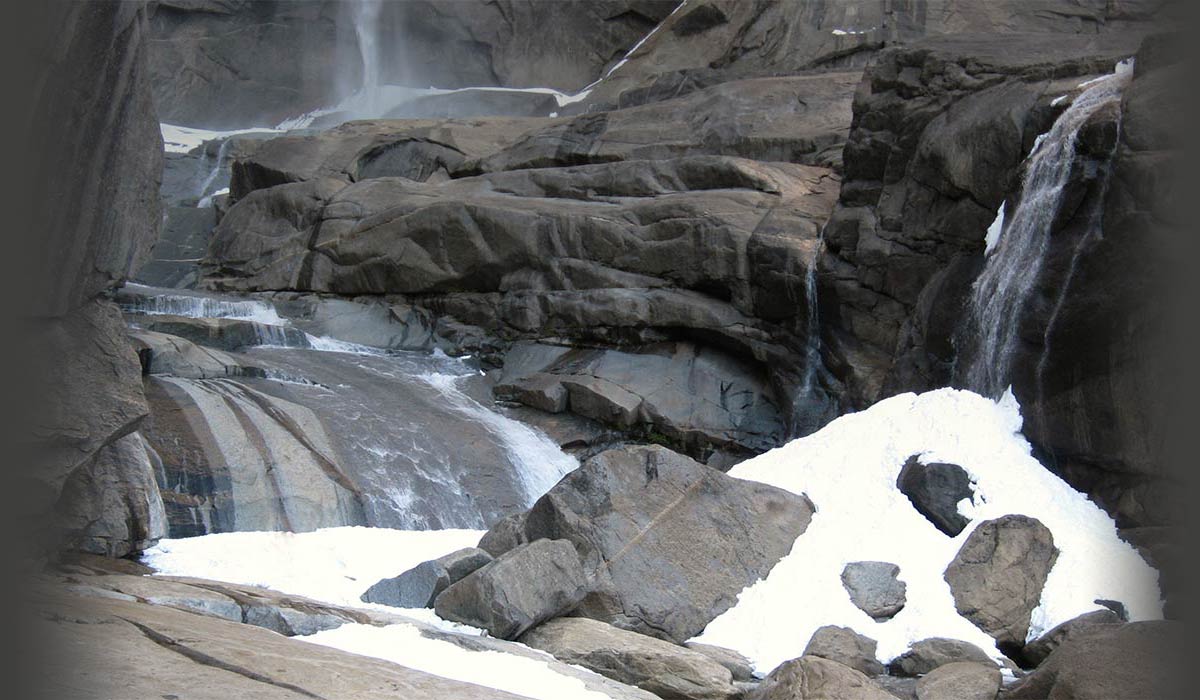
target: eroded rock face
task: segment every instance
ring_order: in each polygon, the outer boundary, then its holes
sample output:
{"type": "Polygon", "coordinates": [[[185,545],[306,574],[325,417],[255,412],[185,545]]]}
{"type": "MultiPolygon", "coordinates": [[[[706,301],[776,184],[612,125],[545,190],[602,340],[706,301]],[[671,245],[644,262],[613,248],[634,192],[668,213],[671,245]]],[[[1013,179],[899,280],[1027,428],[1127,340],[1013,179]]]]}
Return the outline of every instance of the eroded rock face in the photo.
{"type": "Polygon", "coordinates": [[[957,611],[986,633],[997,639],[998,645],[1018,649],[1024,645],[1033,609],[1039,604],[1044,583],[1058,555],[1051,532],[1035,518],[1018,515],[1010,515],[983,522],[970,534],[954,559],[946,569],[944,576],[951,589],[957,611]]]}
{"type": "Polygon", "coordinates": [[[620,682],[639,687],[665,699],[720,700],[738,695],[729,670],[706,655],[675,644],[619,629],[599,621],[577,617],[559,617],[537,626],[519,637],[521,643],[549,653],[562,662],[580,665],[620,682]]]}
{"type": "Polygon", "coordinates": [[[566,540],[538,539],[507,552],[492,562],[451,585],[436,597],[434,608],[439,617],[488,630],[493,636],[505,639],[515,639],[528,629],[572,610],[586,594],[589,584],[574,546],[566,540]]]}
{"type": "Polygon", "coordinates": [[[820,698],[830,700],[895,700],[893,696],[860,672],[836,662],[813,656],[804,656],[782,663],[766,677],[759,687],[747,696],[747,700],[793,700],[797,698],[820,698]]]}
{"type": "Polygon", "coordinates": [[[578,550],[585,568],[594,578],[591,592],[573,614],[606,621],[618,627],[681,643],[700,632],[712,619],[732,606],[741,590],[766,574],[806,529],[815,507],[806,498],[759,483],[737,480],[660,446],[637,446],[604,451],[567,476],[537,502],[524,518],[525,539],[550,538],[570,540],[578,550]]]}

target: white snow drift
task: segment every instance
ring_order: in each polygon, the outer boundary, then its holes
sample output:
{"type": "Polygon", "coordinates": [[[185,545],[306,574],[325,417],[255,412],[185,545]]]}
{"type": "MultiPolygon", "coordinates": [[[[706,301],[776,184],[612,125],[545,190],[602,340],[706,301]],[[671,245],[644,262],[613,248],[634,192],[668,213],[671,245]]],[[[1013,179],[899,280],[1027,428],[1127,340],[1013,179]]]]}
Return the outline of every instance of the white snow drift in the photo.
{"type": "Polygon", "coordinates": [[[911,642],[934,636],[962,639],[1000,656],[992,639],[956,613],[952,595],[941,575],[978,523],[1012,513],[1036,517],[1052,532],[1059,555],[1045,585],[1040,606],[1034,611],[1029,639],[1057,624],[1098,607],[1095,598],[1119,600],[1127,606],[1131,619],[1152,619],[1162,616],[1156,574],[1129,545],[1119,539],[1113,522],[1103,511],[1032,458],[1029,444],[1020,434],[1021,416],[1010,392],[997,403],[970,392],[943,388],[920,395],[903,394],[880,402],[865,411],[840,417],[818,432],[735,466],[729,474],[809,495],[818,507],[810,526],[767,577],[744,590],[735,606],[711,622],[696,640],[733,648],[748,656],[763,673],[801,654],[813,633],[824,624],[849,627],[878,641],[877,657],[885,662],[904,652],[911,642]],[[907,457],[916,454],[923,460],[956,463],[970,474],[976,494],[975,502],[961,501],[958,511],[973,520],[956,538],[946,536],[925,519],[896,487],[896,478],[907,457]],[[867,560],[890,561],[900,566],[899,579],[907,584],[907,606],[891,619],[878,623],[852,604],[839,578],[846,563],[867,560]]]}

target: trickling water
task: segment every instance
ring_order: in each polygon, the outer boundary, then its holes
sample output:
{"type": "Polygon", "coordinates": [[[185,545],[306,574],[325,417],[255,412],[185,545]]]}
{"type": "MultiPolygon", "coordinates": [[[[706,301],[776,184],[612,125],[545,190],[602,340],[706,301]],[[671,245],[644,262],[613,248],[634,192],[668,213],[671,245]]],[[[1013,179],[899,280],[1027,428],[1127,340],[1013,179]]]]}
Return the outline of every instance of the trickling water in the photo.
{"type": "Polygon", "coordinates": [[[215,191],[211,189],[220,175],[223,165],[226,160],[228,149],[231,139],[224,139],[220,145],[212,169],[209,174],[203,182],[197,194],[198,200],[197,207],[200,208],[211,206],[213,198],[219,193],[219,190],[215,191]]]}
{"type": "Polygon", "coordinates": [[[1051,226],[1060,208],[1063,192],[1074,163],[1079,130],[1093,114],[1103,107],[1119,100],[1131,70],[1130,63],[1121,63],[1114,74],[1089,82],[1089,86],[1056,121],[1049,132],[1035,146],[1027,161],[1019,204],[1007,221],[1001,220],[1002,229],[996,232],[995,243],[979,276],[974,283],[968,305],[968,327],[975,332],[975,352],[965,374],[967,388],[997,398],[1009,383],[1010,366],[1015,349],[1020,318],[1041,270],[1049,246],[1051,226]]]}
{"type": "Polygon", "coordinates": [[[807,307],[806,330],[806,354],[804,376],[801,388],[801,394],[807,396],[813,389],[817,371],[820,364],[820,333],[818,312],[816,270],[818,261],[823,244],[824,232],[824,227],[822,227],[806,271],[805,280],[805,300],[807,307]]]}
{"type": "Polygon", "coordinates": [[[362,67],[362,78],[359,90],[361,100],[360,109],[366,113],[362,116],[377,116],[380,84],[379,20],[382,7],[382,0],[357,0],[354,7],[353,20],[362,67]]]}
{"type": "Polygon", "coordinates": [[[289,321],[279,316],[272,304],[254,300],[232,300],[199,295],[161,293],[154,288],[129,282],[124,287],[135,294],[122,297],[120,303],[123,311],[151,315],[174,315],[195,318],[227,318],[253,321],[263,325],[286,326],[289,321]]]}

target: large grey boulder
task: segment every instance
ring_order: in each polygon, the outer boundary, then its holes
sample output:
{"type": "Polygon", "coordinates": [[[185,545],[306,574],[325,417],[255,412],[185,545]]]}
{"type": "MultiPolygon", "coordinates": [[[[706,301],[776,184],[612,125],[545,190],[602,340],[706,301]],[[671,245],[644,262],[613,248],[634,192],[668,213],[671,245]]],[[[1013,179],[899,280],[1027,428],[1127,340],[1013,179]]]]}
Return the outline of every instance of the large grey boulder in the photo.
{"type": "Polygon", "coordinates": [[[639,687],[667,700],[723,700],[738,695],[730,671],[706,655],[679,645],[620,629],[596,620],[576,617],[560,617],[544,623],[524,633],[518,640],[522,643],[549,653],[561,661],[582,666],[620,682],[639,687]]]}
{"type": "Polygon", "coordinates": [[[685,647],[705,655],[723,666],[729,670],[735,682],[757,682],[757,678],[751,661],[737,651],[723,647],[696,642],[686,642],[685,647]]]}
{"type": "Polygon", "coordinates": [[[471,573],[493,561],[492,556],[481,549],[470,547],[461,549],[433,560],[424,562],[398,576],[381,580],[370,587],[360,597],[361,601],[405,608],[423,608],[432,607],[435,600],[442,591],[471,573]]]}
{"type": "Polygon", "coordinates": [[[781,664],[766,677],[757,689],[748,694],[747,700],[793,700],[810,698],[824,700],[896,700],[893,696],[860,672],[834,661],[812,656],[803,656],[781,664]]]}
{"type": "Polygon", "coordinates": [[[906,602],[906,584],[896,578],[900,570],[898,566],[889,562],[867,561],[847,563],[841,575],[841,581],[855,606],[877,621],[883,621],[891,618],[903,608],[906,602]]]}
{"type": "Polygon", "coordinates": [[[889,671],[894,674],[905,676],[922,676],[945,664],[963,661],[996,665],[986,652],[967,642],[945,638],[929,638],[913,643],[909,649],[889,664],[889,671]]]}
{"type": "Polygon", "coordinates": [[[877,642],[846,627],[828,625],[820,628],[813,634],[801,656],[813,656],[835,661],[869,676],[883,675],[885,669],[876,657],[877,642]]]}
{"type": "Polygon", "coordinates": [[[551,538],[569,540],[578,551],[586,571],[594,577],[593,588],[574,614],[608,622],[618,627],[681,643],[701,632],[712,619],[732,606],[742,589],[766,575],[806,529],[815,509],[808,498],[759,483],[737,479],[659,446],[634,446],[608,450],[588,460],[539,499],[524,518],[525,539],[551,538]]]}
{"type": "Polygon", "coordinates": [[[957,504],[964,499],[969,499],[975,494],[971,488],[969,475],[958,465],[939,463],[922,464],[916,455],[912,455],[904,464],[897,479],[897,488],[908,498],[915,508],[941,531],[951,537],[957,536],[970,521],[958,512],[957,504]]]}
{"type": "Polygon", "coordinates": [[[1051,532],[1035,518],[1019,515],[1009,515],[980,523],[968,537],[944,573],[944,578],[949,585],[959,614],[996,639],[998,644],[1017,649],[1024,645],[1032,611],[1039,604],[1044,583],[1058,555],[1051,532]]]}
{"type": "Polygon", "coordinates": [[[954,662],[939,667],[918,680],[916,684],[917,700],[994,700],[1000,688],[1001,682],[1001,673],[994,665],[969,662],[954,662]]]}
{"type": "Polygon", "coordinates": [[[1178,623],[1161,621],[1089,626],[1072,635],[1050,654],[1038,668],[1005,691],[1004,698],[1014,700],[1052,698],[1072,698],[1078,700],[1102,700],[1112,698],[1158,698],[1169,699],[1190,697],[1184,666],[1186,642],[1183,629],[1178,623]]]}
{"type": "Polygon", "coordinates": [[[1104,609],[1082,614],[1056,626],[1039,637],[1025,645],[1021,652],[1023,660],[1031,666],[1038,666],[1060,645],[1086,628],[1097,625],[1119,624],[1124,621],[1114,612],[1108,609],[1104,609]]]}
{"type": "Polygon", "coordinates": [[[89,463],[76,469],[68,479],[56,507],[58,526],[66,531],[66,545],[72,549],[114,557],[123,557],[151,547],[168,534],[166,513],[146,445],[139,433],[133,432],[101,448],[89,463]]]}
{"type": "Polygon", "coordinates": [[[437,596],[434,606],[436,613],[442,618],[485,629],[493,636],[504,639],[515,639],[528,629],[571,610],[582,600],[588,589],[588,582],[575,549],[569,541],[538,539],[508,552],[449,587],[437,596]]]}

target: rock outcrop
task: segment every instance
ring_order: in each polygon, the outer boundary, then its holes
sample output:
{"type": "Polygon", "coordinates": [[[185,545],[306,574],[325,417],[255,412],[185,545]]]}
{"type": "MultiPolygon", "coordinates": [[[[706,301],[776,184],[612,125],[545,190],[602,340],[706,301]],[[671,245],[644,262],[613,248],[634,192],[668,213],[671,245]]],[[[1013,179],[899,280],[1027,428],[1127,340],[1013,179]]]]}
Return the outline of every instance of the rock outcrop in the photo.
{"type": "Polygon", "coordinates": [[[702,631],[709,621],[732,606],[739,591],[765,575],[803,533],[815,509],[807,499],[767,485],[735,479],[659,446],[639,446],[604,451],[564,478],[533,506],[516,529],[511,522],[502,527],[512,535],[531,541],[540,538],[566,539],[576,547],[592,582],[591,591],[573,614],[605,621],[622,628],[681,643],[702,631]]]}
{"type": "Polygon", "coordinates": [[[885,668],[876,658],[877,641],[854,632],[851,628],[828,625],[820,628],[812,635],[801,656],[812,656],[835,661],[869,676],[876,676],[884,674],[885,668]]]}
{"type": "Polygon", "coordinates": [[[149,461],[135,433],[147,413],[137,358],[125,339],[119,312],[102,297],[142,265],[159,232],[161,210],[157,192],[162,170],[162,147],[146,67],[146,8],[140,3],[101,4],[45,3],[36,22],[29,23],[31,33],[47,32],[31,82],[39,87],[26,118],[32,127],[30,148],[38,157],[27,177],[33,185],[31,259],[23,262],[22,344],[34,389],[21,411],[31,431],[19,441],[22,451],[20,477],[38,485],[30,510],[47,509],[58,500],[59,528],[69,539],[56,544],[119,556],[144,547],[162,535],[161,507],[149,461]]]}
{"type": "Polygon", "coordinates": [[[970,534],[943,575],[954,598],[957,611],[982,630],[996,639],[999,647],[1017,650],[1025,644],[1032,611],[1040,603],[1042,589],[1058,555],[1051,532],[1035,518],[1017,515],[1011,515],[982,523],[970,534]]]}

